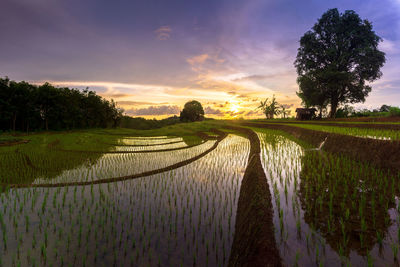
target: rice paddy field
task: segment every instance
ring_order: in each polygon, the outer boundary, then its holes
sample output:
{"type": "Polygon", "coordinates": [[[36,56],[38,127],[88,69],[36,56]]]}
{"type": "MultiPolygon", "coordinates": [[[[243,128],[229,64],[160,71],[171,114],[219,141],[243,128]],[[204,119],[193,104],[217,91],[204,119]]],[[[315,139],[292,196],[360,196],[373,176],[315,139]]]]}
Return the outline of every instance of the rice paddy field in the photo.
{"type": "MultiPolygon", "coordinates": [[[[287,127],[262,127],[257,123],[213,121],[175,125],[156,130],[144,131],[125,129],[43,133],[13,137],[4,135],[0,151],[0,266],[266,266],[257,263],[260,258],[270,266],[399,266],[400,252],[400,173],[397,169],[379,165],[379,160],[361,160],[348,151],[332,150],[328,140],[335,137],[351,136],[356,144],[375,142],[389,146],[399,147],[399,133],[395,130],[301,124],[289,126],[322,133],[323,139],[313,142],[287,131],[287,127]],[[254,159],[259,159],[262,173],[252,173],[254,159]],[[267,205],[257,205],[257,199],[268,199],[267,205]],[[272,261],[271,253],[275,253],[278,261],[272,261]],[[243,250],[232,249],[249,247],[243,250]]],[[[400,159],[396,153],[391,153],[391,160],[400,159]]]]}

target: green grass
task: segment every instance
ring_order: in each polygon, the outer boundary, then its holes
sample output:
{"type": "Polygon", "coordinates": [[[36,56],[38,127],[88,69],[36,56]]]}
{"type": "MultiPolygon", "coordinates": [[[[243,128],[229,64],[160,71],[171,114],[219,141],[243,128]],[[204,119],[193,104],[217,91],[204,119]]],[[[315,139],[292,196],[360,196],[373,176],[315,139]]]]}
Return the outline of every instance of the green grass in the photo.
{"type": "Polygon", "coordinates": [[[396,130],[384,130],[368,128],[345,127],[329,126],[322,125],[300,124],[285,124],[283,125],[294,126],[299,127],[307,129],[332,133],[364,137],[381,139],[400,140],[400,131],[396,130]]]}
{"type": "Polygon", "coordinates": [[[292,118],[290,119],[282,119],[278,118],[273,120],[267,119],[257,119],[247,120],[245,121],[260,123],[266,123],[270,122],[274,123],[277,122],[281,123],[288,122],[293,123],[300,122],[303,124],[318,124],[325,123],[330,124],[334,123],[339,124],[356,124],[363,125],[363,124],[367,125],[371,124],[386,125],[392,125],[392,124],[396,125],[400,124],[400,122],[372,122],[352,121],[346,121],[345,119],[341,120],[314,120],[300,121],[292,118]]]}

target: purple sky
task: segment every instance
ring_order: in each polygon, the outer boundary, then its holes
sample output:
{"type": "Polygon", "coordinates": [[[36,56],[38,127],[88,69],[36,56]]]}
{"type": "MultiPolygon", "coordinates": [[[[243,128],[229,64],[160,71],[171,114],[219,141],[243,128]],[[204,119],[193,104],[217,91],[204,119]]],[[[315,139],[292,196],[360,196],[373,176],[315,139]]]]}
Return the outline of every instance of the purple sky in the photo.
{"type": "Polygon", "coordinates": [[[279,102],[296,107],[301,103],[295,94],[297,88],[294,62],[300,38],[328,8],[337,8],[342,12],[348,9],[354,10],[364,19],[370,20],[376,33],[383,38],[381,48],[386,54],[387,61],[383,69],[383,78],[372,84],[373,90],[363,107],[377,107],[383,104],[400,106],[400,0],[364,1],[281,1],[235,0],[169,1],[162,0],[130,1],[71,0],[67,1],[51,0],[3,0],[1,5],[0,30],[2,36],[0,44],[0,76],[8,76],[12,79],[34,82],[50,81],[55,84],[82,88],[88,86],[103,96],[114,99],[131,115],[150,116],[176,114],[186,101],[196,99],[202,102],[208,113],[217,116],[234,116],[255,115],[254,109],[261,98],[276,96],[279,102]]]}

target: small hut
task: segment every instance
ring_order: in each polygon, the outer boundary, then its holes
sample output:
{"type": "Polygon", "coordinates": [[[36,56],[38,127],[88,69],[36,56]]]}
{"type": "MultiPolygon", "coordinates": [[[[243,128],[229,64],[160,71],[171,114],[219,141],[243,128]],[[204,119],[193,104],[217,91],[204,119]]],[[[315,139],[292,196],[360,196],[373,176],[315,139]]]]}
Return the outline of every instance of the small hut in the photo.
{"type": "Polygon", "coordinates": [[[315,112],[318,111],[314,108],[297,108],[296,111],[297,114],[296,117],[297,120],[311,120],[311,119],[315,118],[315,112]]]}

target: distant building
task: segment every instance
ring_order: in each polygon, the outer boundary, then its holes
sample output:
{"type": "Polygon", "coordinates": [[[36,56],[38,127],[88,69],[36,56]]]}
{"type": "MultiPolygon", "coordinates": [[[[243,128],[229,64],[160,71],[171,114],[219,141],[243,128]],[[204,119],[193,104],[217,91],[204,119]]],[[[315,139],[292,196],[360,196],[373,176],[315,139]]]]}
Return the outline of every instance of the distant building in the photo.
{"type": "Polygon", "coordinates": [[[314,108],[297,108],[296,110],[297,116],[296,114],[296,119],[301,120],[310,120],[314,118],[315,118],[315,112],[318,111],[314,108]]]}

